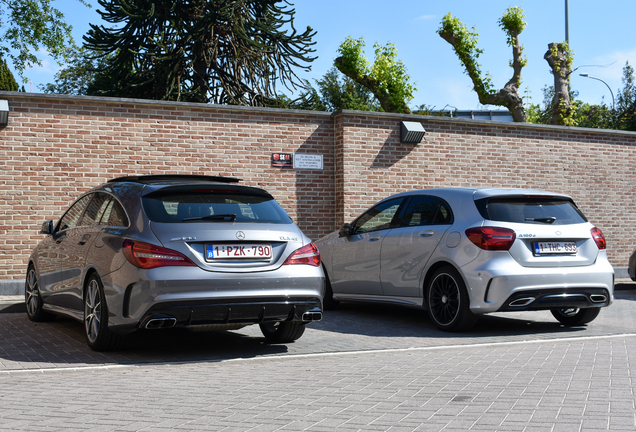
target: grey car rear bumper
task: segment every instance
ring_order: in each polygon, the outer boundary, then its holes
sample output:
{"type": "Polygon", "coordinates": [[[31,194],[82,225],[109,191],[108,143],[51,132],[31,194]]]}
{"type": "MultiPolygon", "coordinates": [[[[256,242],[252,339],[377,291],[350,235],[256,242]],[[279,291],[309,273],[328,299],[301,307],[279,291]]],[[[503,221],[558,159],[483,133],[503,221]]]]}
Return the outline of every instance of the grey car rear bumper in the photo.
{"type": "Polygon", "coordinates": [[[537,310],[545,310],[567,308],[579,308],[602,307],[608,306],[611,302],[611,295],[607,289],[599,288],[582,288],[554,289],[549,289],[536,291],[517,291],[505,301],[498,311],[503,312],[537,310]]]}

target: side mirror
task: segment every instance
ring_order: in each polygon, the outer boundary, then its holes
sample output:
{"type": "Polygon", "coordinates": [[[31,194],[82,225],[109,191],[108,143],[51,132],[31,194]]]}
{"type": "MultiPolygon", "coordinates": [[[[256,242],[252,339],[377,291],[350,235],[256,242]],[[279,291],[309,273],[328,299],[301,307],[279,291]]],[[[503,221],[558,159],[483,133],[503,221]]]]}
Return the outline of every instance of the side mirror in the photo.
{"type": "Polygon", "coordinates": [[[42,225],[42,227],[40,231],[41,234],[46,234],[48,235],[53,233],[53,221],[51,220],[46,220],[42,225]]]}
{"type": "Polygon", "coordinates": [[[339,231],[339,237],[345,237],[350,235],[351,233],[351,225],[347,223],[344,223],[341,227],[339,231]]]}

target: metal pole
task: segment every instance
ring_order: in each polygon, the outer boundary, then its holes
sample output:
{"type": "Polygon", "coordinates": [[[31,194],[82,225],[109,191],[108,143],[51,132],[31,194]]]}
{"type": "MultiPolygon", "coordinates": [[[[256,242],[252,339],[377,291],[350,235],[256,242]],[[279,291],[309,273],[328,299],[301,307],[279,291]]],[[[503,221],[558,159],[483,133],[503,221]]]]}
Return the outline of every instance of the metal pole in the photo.
{"type": "Polygon", "coordinates": [[[569,47],[569,0],[565,0],[565,40],[568,44],[569,47]]]}

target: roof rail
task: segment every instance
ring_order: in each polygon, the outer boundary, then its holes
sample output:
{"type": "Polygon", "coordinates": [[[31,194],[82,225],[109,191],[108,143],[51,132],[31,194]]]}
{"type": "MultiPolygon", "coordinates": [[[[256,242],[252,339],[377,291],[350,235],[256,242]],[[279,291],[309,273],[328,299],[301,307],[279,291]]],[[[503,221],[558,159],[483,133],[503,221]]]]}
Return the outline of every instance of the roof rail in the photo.
{"type": "Polygon", "coordinates": [[[108,180],[108,183],[127,182],[133,182],[142,183],[165,180],[169,181],[172,180],[185,180],[206,181],[228,183],[236,183],[242,181],[241,179],[229,177],[201,175],[177,174],[160,174],[158,175],[148,175],[130,176],[120,177],[108,180]]]}

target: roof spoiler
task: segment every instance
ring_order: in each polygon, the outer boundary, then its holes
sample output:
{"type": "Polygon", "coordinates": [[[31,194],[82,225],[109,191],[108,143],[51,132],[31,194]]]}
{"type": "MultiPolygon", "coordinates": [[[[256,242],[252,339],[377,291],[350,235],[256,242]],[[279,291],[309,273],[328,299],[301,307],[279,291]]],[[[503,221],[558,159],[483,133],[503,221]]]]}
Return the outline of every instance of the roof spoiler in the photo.
{"type": "Polygon", "coordinates": [[[198,175],[176,174],[162,174],[158,175],[151,175],[129,176],[121,177],[108,180],[108,183],[129,182],[145,183],[148,182],[166,180],[164,181],[177,180],[188,180],[203,181],[229,183],[237,183],[243,180],[229,177],[218,176],[198,175]]]}

